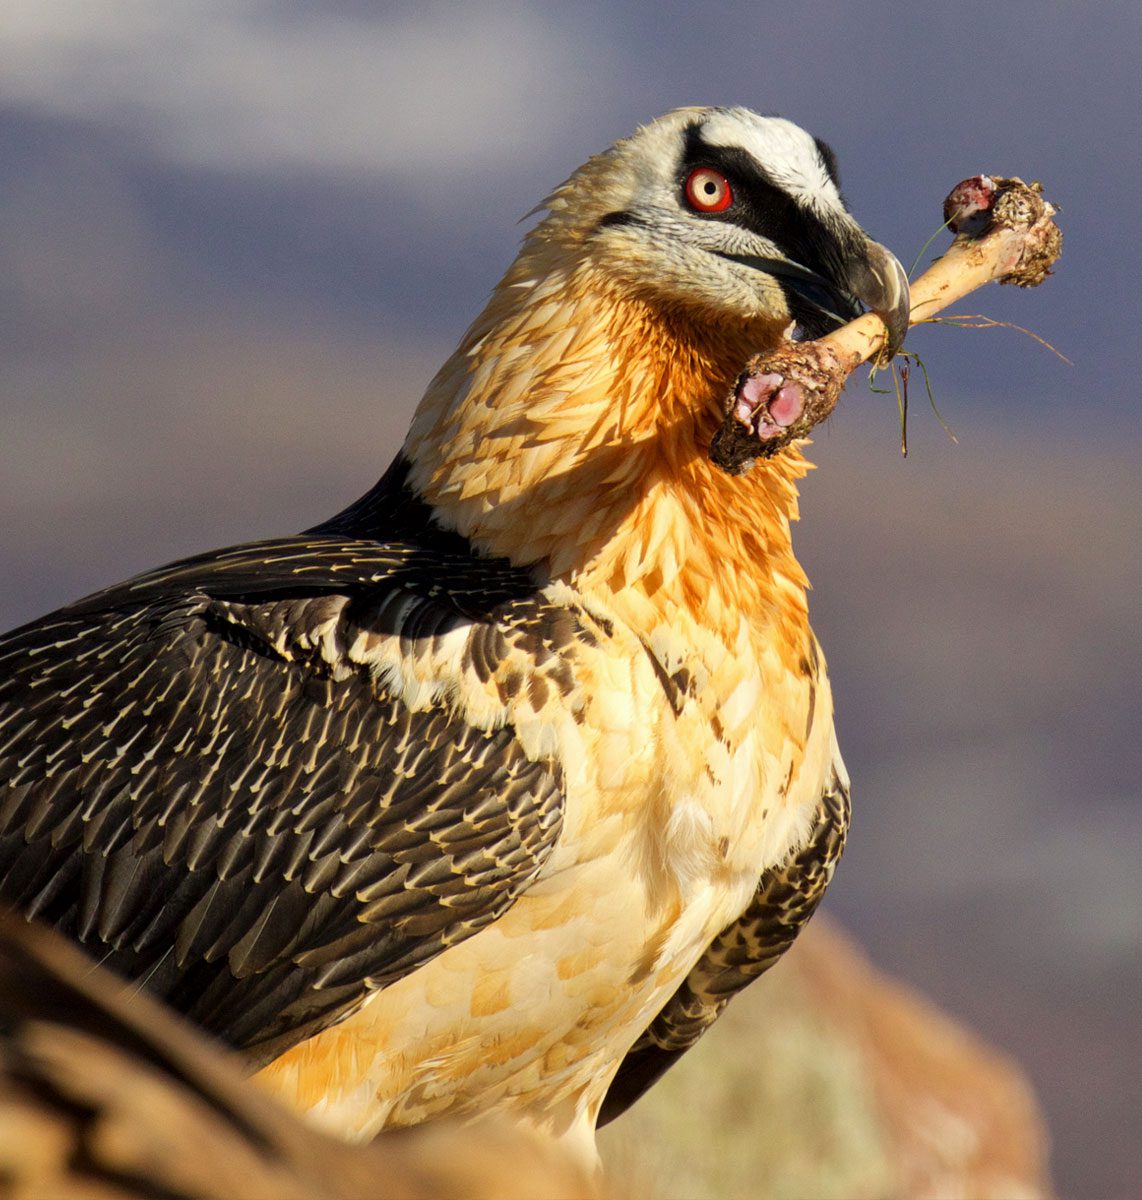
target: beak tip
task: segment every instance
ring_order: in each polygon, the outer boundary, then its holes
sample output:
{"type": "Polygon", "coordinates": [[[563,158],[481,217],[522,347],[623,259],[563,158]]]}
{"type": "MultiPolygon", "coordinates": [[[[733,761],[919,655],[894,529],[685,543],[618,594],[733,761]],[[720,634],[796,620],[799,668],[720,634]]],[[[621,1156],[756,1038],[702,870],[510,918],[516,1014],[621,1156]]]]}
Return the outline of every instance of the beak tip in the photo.
{"type": "Polygon", "coordinates": [[[868,249],[868,264],[870,285],[865,294],[859,297],[885,324],[887,337],[881,356],[883,362],[891,361],[903,346],[910,324],[910,295],[907,274],[898,259],[880,243],[870,241],[868,249]]]}

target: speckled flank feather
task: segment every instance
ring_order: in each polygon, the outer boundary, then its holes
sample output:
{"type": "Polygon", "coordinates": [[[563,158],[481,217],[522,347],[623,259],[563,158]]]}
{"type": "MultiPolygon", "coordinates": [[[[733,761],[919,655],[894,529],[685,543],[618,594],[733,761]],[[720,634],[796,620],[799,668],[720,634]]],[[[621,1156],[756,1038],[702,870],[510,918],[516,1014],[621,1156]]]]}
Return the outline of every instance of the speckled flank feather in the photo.
{"type": "MultiPolygon", "coordinates": [[[[421,404],[401,456],[371,494],[308,534],[218,552],[149,573],[42,619],[0,640],[0,897],[60,928],[251,1057],[266,1087],[342,1134],[361,1136],[445,1114],[508,1113],[590,1149],[595,1119],[618,1070],[608,1113],[626,1105],[715,1018],[730,994],[780,955],[815,906],[839,853],[847,817],[827,675],[807,619],[806,581],[789,542],[804,459],[794,447],[731,479],[710,464],[705,450],[742,363],[783,336],[791,314],[772,277],[731,265],[715,280],[686,238],[718,231],[678,215],[669,235],[605,217],[649,188],[651,213],[677,208],[670,156],[695,113],[668,116],[588,164],[548,201],[548,213],[421,404]]],[[[800,155],[815,154],[813,141],[790,126],[800,155]]],[[[730,109],[719,126],[764,119],[730,109]]]]}

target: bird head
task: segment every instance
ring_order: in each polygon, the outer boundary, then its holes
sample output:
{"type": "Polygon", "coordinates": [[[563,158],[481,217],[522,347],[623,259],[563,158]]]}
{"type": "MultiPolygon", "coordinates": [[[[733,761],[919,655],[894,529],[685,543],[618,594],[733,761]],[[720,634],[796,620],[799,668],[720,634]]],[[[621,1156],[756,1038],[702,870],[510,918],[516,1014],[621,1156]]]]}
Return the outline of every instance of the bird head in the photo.
{"type": "Polygon", "coordinates": [[[817,337],[869,309],[880,316],[888,329],[891,351],[899,349],[908,327],[909,293],[906,273],[890,251],[868,237],[847,210],[840,192],[836,157],[828,145],[787,120],[738,108],[679,109],[644,127],[585,164],[547,202],[549,216],[536,235],[579,250],[616,284],[658,305],[688,313],[694,320],[793,324],[804,336],[817,337]]]}
{"type": "Polygon", "coordinates": [[[722,564],[771,562],[799,588],[804,580],[788,546],[788,523],[796,514],[796,480],[807,468],[795,444],[740,479],[730,480],[709,461],[708,445],[723,416],[724,398],[750,356],[774,349],[794,326],[814,337],[858,314],[862,305],[882,315],[895,348],[907,328],[908,284],[895,257],[868,237],[844,207],[831,150],[791,122],[737,108],[704,108],[670,112],[585,163],[539,207],[545,213],[458,348],[428,387],[405,444],[412,486],[433,508],[438,522],[470,539],[477,548],[560,577],[606,577],[650,588],[677,576],[699,596],[722,564]],[[717,531],[717,546],[701,530],[717,531]]]}

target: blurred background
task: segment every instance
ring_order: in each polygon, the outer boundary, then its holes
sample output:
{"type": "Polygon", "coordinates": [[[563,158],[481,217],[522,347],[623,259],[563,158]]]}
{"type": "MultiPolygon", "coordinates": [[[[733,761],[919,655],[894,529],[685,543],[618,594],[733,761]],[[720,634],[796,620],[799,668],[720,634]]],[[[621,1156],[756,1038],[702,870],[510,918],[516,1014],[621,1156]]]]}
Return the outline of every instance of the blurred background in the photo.
{"type": "Polygon", "coordinates": [[[1067,238],[1058,275],[1037,293],[993,288],[960,308],[1031,327],[1074,361],[1070,366],[1015,331],[927,328],[912,335],[959,445],[946,438],[914,382],[905,461],[895,400],[853,386],[817,438],[796,541],[813,582],[813,618],[832,668],[842,746],[854,781],[854,823],[847,855],[826,903],[882,967],[916,986],[1024,1064],[1048,1114],[1058,1190],[1070,1197],[1139,1195],[1142,890],[1141,424],[1138,419],[1137,83],[1142,11],[1135,2],[1030,4],[754,3],[372,4],[357,0],[6,0],[0,23],[0,626],[8,627],[135,571],[184,553],[311,525],[366,490],[392,457],[419,394],[515,251],[522,215],[585,158],[664,110],[681,104],[736,103],[790,117],[833,144],[854,214],[908,264],[939,224],[941,198],[958,179],[983,170],[1043,179],[1067,238]]]}

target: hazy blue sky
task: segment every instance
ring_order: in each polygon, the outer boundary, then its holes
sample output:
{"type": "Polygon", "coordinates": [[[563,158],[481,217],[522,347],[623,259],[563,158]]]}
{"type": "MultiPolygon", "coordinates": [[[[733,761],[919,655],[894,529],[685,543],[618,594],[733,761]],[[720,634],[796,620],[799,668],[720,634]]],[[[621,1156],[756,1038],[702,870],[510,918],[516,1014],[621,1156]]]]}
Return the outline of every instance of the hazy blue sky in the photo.
{"type": "Polygon", "coordinates": [[[1057,276],[1036,293],[993,288],[967,307],[1029,326],[1075,360],[1069,367],[1015,332],[923,330],[909,339],[931,368],[943,412],[961,435],[954,448],[915,395],[912,457],[899,461],[894,401],[853,392],[817,440],[799,542],[813,579],[815,620],[833,668],[843,748],[854,777],[854,835],[828,903],[877,956],[1021,1056],[1051,1113],[1061,1189],[1071,1196],[1128,1197],[1142,1178],[1136,1143],[1142,1034],[1140,991],[1139,627],[1142,427],[1137,414],[1140,5],[1133,3],[503,4],[256,3],[248,0],[5,0],[0,45],[0,622],[7,625],[175,554],[311,524],[362,491],[389,461],[421,388],[513,255],[523,215],[589,154],[676,104],[739,103],[792,117],[835,146],[847,198],[860,221],[908,262],[939,223],[944,192],[981,169],[1040,178],[1060,208],[1066,243],[1057,276]]]}

